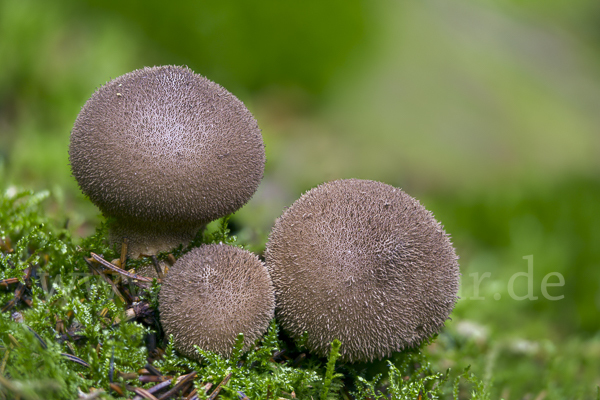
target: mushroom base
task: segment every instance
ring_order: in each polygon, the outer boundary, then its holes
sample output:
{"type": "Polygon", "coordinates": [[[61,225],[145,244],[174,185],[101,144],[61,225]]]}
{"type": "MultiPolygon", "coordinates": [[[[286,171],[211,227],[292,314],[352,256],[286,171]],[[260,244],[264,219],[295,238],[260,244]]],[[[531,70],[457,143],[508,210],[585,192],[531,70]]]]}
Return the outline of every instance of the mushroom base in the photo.
{"type": "MultiPolygon", "coordinates": [[[[160,278],[153,263],[149,265],[142,265],[136,269],[136,274],[146,277],[151,278],[160,278]]],[[[163,260],[158,260],[158,266],[162,272],[163,276],[167,274],[169,269],[173,266],[167,261],[163,260]]]]}
{"type": "Polygon", "coordinates": [[[127,238],[127,255],[131,258],[138,258],[144,255],[155,255],[161,252],[170,250],[182,244],[185,246],[194,238],[199,230],[203,230],[206,225],[179,227],[176,228],[162,225],[128,224],[117,221],[109,221],[108,225],[109,231],[109,242],[118,246],[122,244],[125,238],[127,238]]]}

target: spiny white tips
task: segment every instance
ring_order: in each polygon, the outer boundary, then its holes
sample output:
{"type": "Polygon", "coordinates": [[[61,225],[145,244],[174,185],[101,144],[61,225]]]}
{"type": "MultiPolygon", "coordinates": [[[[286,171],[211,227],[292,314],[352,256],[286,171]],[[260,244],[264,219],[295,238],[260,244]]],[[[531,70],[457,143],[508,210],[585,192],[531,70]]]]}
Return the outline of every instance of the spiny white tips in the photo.
{"type": "Polygon", "coordinates": [[[459,273],[457,257],[449,237],[430,212],[417,201],[399,189],[379,182],[351,179],[326,183],[305,193],[276,222],[267,244],[266,262],[275,287],[278,319],[282,327],[296,340],[308,331],[307,347],[321,356],[327,356],[331,342],[336,338],[342,342],[341,359],[350,362],[371,360],[388,356],[393,352],[417,345],[440,330],[455,305],[459,283],[459,273]]]}
{"type": "Polygon", "coordinates": [[[72,132],[69,152],[72,171],[82,190],[101,210],[106,216],[115,217],[123,225],[174,227],[189,226],[195,232],[199,226],[235,211],[245,204],[255,192],[263,176],[265,155],[261,132],[254,118],[241,101],[222,87],[185,67],[162,66],[137,70],[116,78],[98,89],[85,104],[75,122],[72,132]]]}
{"type": "Polygon", "coordinates": [[[203,349],[218,353],[226,357],[230,356],[238,334],[243,333],[246,350],[267,331],[269,323],[274,316],[274,296],[272,283],[266,268],[256,255],[236,247],[220,244],[213,244],[195,248],[180,258],[172,267],[163,281],[159,295],[159,307],[161,323],[167,335],[173,334],[175,348],[187,357],[198,359],[199,356],[194,347],[196,345],[203,349]]]}

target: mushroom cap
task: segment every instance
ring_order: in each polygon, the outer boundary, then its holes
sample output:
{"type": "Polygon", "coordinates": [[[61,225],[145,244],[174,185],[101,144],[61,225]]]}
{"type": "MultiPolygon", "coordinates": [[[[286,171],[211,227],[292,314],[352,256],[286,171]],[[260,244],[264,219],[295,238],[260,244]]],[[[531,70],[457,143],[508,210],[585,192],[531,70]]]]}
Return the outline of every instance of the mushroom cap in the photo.
{"type": "Polygon", "coordinates": [[[342,342],[341,359],[348,362],[365,361],[390,356],[392,352],[415,346],[440,330],[455,305],[459,284],[458,258],[449,237],[430,212],[417,201],[401,190],[380,182],[350,179],[326,183],[307,192],[278,218],[270,235],[265,254],[267,264],[275,289],[277,318],[281,325],[293,338],[298,339],[307,331],[307,348],[322,356],[327,356],[331,342],[336,338],[342,342]]]}
{"type": "Polygon", "coordinates": [[[75,122],[72,132],[69,152],[72,171],[81,189],[106,215],[133,222],[196,225],[205,223],[235,211],[245,204],[255,192],[263,176],[265,155],[261,132],[254,118],[241,101],[221,86],[185,67],[173,66],[162,66],[140,69],[118,77],[98,89],[84,105],[75,122]]]}
{"type": "Polygon", "coordinates": [[[230,356],[238,334],[243,332],[246,350],[267,331],[269,323],[274,317],[274,296],[272,283],[265,265],[252,253],[236,247],[220,244],[212,244],[195,248],[180,258],[170,269],[162,283],[159,295],[159,305],[160,319],[166,334],[172,334],[175,348],[187,357],[198,359],[194,346],[226,356],[230,356]]]}

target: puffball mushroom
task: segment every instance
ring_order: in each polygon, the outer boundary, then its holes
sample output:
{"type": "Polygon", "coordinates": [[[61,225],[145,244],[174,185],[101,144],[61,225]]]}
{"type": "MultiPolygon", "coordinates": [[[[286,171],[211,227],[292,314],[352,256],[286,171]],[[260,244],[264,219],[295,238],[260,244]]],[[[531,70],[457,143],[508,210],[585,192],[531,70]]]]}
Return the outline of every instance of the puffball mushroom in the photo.
{"type": "Polygon", "coordinates": [[[72,171],[82,190],[109,220],[109,234],[112,243],[120,243],[125,236],[129,239],[129,255],[135,257],[142,253],[155,254],[189,242],[206,223],[238,210],[252,197],[262,179],[265,161],[265,152],[260,130],[254,118],[242,102],[224,88],[187,68],[176,66],[161,66],[136,70],[114,79],[98,89],[84,105],[76,120],[72,131],[69,152],[72,171]]]}
{"type": "Polygon", "coordinates": [[[272,283],[266,268],[256,255],[240,248],[221,244],[213,244],[196,247],[180,258],[169,271],[162,283],[159,295],[159,309],[161,323],[167,335],[173,334],[174,348],[189,358],[200,358],[193,345],[221,354],[226,357],[230,356],[238,334],[243,332],[245,351],[265,333],[274,315],[274,296],[272,283]]]}
{"type": "Polygon", "coordinates": [[[455,305],[459,284],[458,258],[449,237],[440,224],[419,202],[401,190],[380,182],[350,179],[326,183],[307,192],[288,209],[276,222],[268,240],[266,251],[266,263],[275,288],[277,320],[292,338],[298,339],[308,332],[306,346],[318,355],[327,356],[332,340],[338,339],[342,342],[341,359],[349,362],[366,361],[389,356],[392,352],[415,346],[440,330],[455,305]]]}

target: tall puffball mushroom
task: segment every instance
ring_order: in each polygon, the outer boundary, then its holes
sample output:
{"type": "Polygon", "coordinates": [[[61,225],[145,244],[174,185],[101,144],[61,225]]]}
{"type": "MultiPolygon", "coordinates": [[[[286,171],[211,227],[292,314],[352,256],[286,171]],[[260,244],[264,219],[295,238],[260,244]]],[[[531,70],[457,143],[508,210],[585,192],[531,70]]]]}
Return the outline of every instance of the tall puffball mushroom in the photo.
{"type": "Polygon", "coordinates": [[[269,323],[274,315],[274,296],[272,283],[265,265],[254,254],[236,247],[220,244],[212,244],[195,248],[180,258],[169,271],[162,283],[159,295],[159,307],[161,323],[167,335],[172,334],[175,348],[187,357],[199,359],[195,346],[221,354],[226,357],[230,356],[238,334],[243,333],[246,350],[267,331],[269,323]]]}
{"type": "Polygon", "coordinates": [[[277,318],[281,325],[293,338],[298,339],[306,332],[308,349],[322,356],[328,355],[331,341],[338,339],[342,342],[341,358],[348,362],[366,361],[389,356],[392,352],[415,346],[440,330],[455,305],[459,284],[459,272],[456,254],[449,237],[430,212],[417,201],[399,189],[379,182],[351,179],[330,182],[308,191],[277,220],[267,243],[266,261],[275,289],[277,318]]]}
{"type": "Polygon", "coordinates": [[[265,155],[261,132],[254,118],[241,101],[222,87],[185,67],[161,66],[133,71],[110,81],[96,91],[82,108],[73,127],[69,152],[72,171],[82,190],[109,220],[110,242],[119,244],[123,237],[129,238],[129,255],[135,257],[142,253],[155,254],[189,242],[203,225],[237,210],[249,200],[256,190],[263,176],[265,155]]]}

